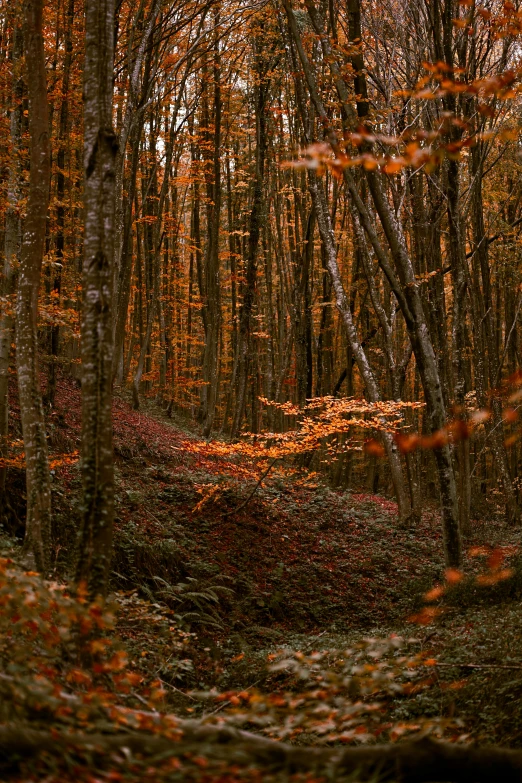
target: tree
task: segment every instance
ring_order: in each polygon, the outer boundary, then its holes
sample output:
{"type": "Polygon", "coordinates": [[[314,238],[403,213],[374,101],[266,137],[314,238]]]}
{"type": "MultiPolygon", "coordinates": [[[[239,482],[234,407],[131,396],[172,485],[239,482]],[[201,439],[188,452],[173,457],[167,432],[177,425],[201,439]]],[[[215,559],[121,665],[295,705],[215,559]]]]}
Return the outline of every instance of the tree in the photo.
{"type": "MultiPolygon", "coordinates": [[[[446,420],[446,412],[438,368],[410,255],[399,226],[393,214],[380,179],[373,169],[366,170],[366,177],[374,208],[380,220],[391,259],[378,237],[368,209],[361,198],[355,181],[349,169],[345,167],[343,174],[351,199],[380,265],[403,313],[419,370],[428,407],[432,432],[442,428],[446,420]]],[[[457,494],[451,454],[449,445],[445,445],[436,451],[445,541],[445,551],[448,565],[459,567],[461,558],[461,548],[457,494]]],[[[297,49],[312,102],[324,129],[325,136],[338,159],[342,159],[343,155],[336,132],[319,94],[316,78],[305,51],[290,2],[283,0],[290,32],[297,49]]],[[[348,98],[348,89],[330,49],[312,4],[308,2],[307,7],[316,31],[321,41],[324,56],[329,63],[340,103],[346,130],[355,130],[355,116],[348,98]]]]}
{"type": "Polygon", "coordinates": [[[252,348],[251,336],[257,284],[257,275],[258,253],[262,222],[264,217],[263,192],[267,143],[267,115],[270,86],[269,72],[273,66],[273,54],[263,51],[267,45],[264,37],[268,32],[261,21],[259,27],[254,30],[253,56],[255,116],[256,130],[256,149],[252,204],[248,229],[248,239],[243,298],[239,313],[239,323],[235,372],[235,381],[237,385],[237,396],[231,432],[232,438],[238,435],[245,413],[246,397],[252,348]]]}
{"type": "MultiPolygon", "coordinates": [[[[0,320],[0,458],[6,459],[8,454],[8,434],[9,412],[8,385],[12,343],[14,334],[14,321],[12,303],[16,290],[16,261],[20,253],[21,224],[19,206],[22,188],[21,153],[22,120],[23,112],[22,100],[23,94],[22,62],[23,56],[23,28],[19,21],[13,19],[10,63],[12,76],[11,83],[11,100],[9,130],[10,142],[10,155],[5,223],[4,246],[4,264],[2,280],[2,294],[8,301],[7,311],[2,313],[0,320]]],[[[6,505],[6,466],[0,466],[0,503],[6,505]]]]}
{"type": "Polygon", "coordinates": [[[82,451],[81,458],[83,494],[81,531],[76,579],[78,583],[87,583],[90,596],[106,595],[112,551],[114,507],[114,484],[112,434],[112,364],[113,352],[112,309],[115,239],[115,212],[117,140],[112,127],[114,41],[114,0],[96,0],[86,5],[84,84],[84,206],[85,214],[82,323],[82,451]]]}
{"type": "Polygon", "coordinates": [[[49,565],[51,538],[51,493],[46,430],[39,376],[37,327],[38,323],[38,300],[45,241],[45,229],[49,199],[49,185],[50,167],[48,106],[43,34],[43,4],[41,0],[26,0],[24,8],[26,66],[28,75],[30,153],[30,169],[29,190],[20,260],[16,314],[16,357],[20,406],[26,466],[27,504],[25,547],[33,555],[37,569],[46,574],[49,565]]]}

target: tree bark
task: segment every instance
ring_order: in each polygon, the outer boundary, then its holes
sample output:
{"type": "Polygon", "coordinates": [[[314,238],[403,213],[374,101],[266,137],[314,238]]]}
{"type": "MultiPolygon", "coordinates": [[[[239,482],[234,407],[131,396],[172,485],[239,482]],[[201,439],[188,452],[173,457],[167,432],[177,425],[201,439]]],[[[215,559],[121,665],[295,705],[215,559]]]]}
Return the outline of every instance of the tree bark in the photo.
{"type": "Polygon", "coordinates": [[[111,559],[114,509],[114,489],[111,402],[113,343],[111,315],[112,311],[115,228],[115,166],[118,147],[112,124],[114,39],[114,0],[90,0],[86,8],[84,84],[84,200],[85,220],[83,274],[83,304],[81,328],[82,348],[82,447],[81,464],[83,491],[80,548],[75,581],[87,585],[90,597],[106,594],[111,559]]]}
{"type": "MultiPolygon", "coordinates": [[[[75,7],[75,0],[68,0],[66,15],[65,42],[65,56],[64,60],[61,93],[62,91],[58,134],[59,144],[57,159],[56,188],[56,219],[57,227],[55,244],[56,248],[56,263],[52,272],[52,293],[56,298],[56,303],[59,303],[62,285],[62,270],[64,262],[66,214],[64,201],[65,195],[65,168],[67,137],[69,129],[69,101],[70,79],[73,56],[73,30],[75,7]]],[[[46,405],[54,407],[55,403],[57,376],[57,361],[59,353],[60,333],[60,327],[54,323],[50,328],[50,342],[48,380],[45,398],[46,405]]]]}
{"type": "Polygon", "coordinates": [[[28,75],[30,152],[30,170],[29,191],[20,261],[16,319],[16,354],[20,407],[26,466],[27,512],[24,548],[34,556],[36,568],[45,574],[49,567],[51,536],[51,495],[46,430],[39,378],[37,325],[38,315],[38,299],[45,242],[47,213],[49,201],[50,155],[49,134],[49,117],[43,35],[42,28],[43,0],[25,0],[25,40],[26,64],[28,75]]]}
{"type": "Polygon", "coordinates": [[[267,120],[266,109],[270,85],[270,80],[265,76],[268,66],[261,53],[257,50],[254,71],[255,77],[258,82],[255,87],[256,139],[256,152],[252,207],[250,215],[244,290],[239,316],[239,328],[236,364],[237,396],[231,432],[231,437],[236,437],[241,427],[245,410],[247,386],[250,362],[252,321],[256,295],[257,262],[264,203],[263,193],[267,142],[267,120]]]}
{"type": "MultiPolygon", "coordinates": [[[[21,72],[23,57],[23,32],[20,24],[13,20],[13,38],[11,54],[11,68],[13,76],[12,89],[12,100],[10,122],[10,157],[7,190],[7,203],[5,216],[4,257],[3,273],[0,286],[0,294],[7,299],[0,320],[0,460],[7,458],[8,449],[9,401],[8,393],[10,360],[14,331],[13,299],[16,292],[16,262],[20,253],[21,224],[19,210],[22,185],[20,152],[22,129],[22,112],[23,80],[21,72]]],[[[6,496],[6,466],[0,463],[0,509],[5,508],[6,496]]]]}
{"type": "Polygon", "coordinates": [[[208,204],[207,209],[207,227],[208,237],[205,258],[205,291],[204,310],[207,324],[203,357],[202,417],[204,437],[209,437],[213,428],[218,398],[219,376],[219,348],[222,316],[219,247],[220,222],[222,197],[221,188],[221,133],[222,117],[221,68],[218,37],[219,13],[216,11],[213,74],[214,92],[212,173],[207,183],[208,204]]]}

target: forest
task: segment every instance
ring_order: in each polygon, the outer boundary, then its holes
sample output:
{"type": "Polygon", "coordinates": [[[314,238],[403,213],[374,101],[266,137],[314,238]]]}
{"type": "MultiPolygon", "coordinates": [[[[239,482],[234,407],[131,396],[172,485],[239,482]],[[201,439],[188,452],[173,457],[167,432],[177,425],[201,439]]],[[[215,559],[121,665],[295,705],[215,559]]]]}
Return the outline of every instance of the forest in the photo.
{"type": "Polygon", "coordinates": [[[0,0],[0,777],[18,783],[160,783],[345,782],[489,783],[522,781],[522,553],[521,549],[522,321],[522,4],[513,0],[0,0]]]}

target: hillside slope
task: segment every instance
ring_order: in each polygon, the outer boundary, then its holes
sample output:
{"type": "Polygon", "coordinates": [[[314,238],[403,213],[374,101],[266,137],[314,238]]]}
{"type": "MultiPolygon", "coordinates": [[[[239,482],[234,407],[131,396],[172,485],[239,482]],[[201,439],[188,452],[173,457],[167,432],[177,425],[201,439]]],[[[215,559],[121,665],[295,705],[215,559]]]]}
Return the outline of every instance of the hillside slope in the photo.
{"type": "MultiPolygon", "coordinates": [[[[422,716],[461,718],[464,729],[481,738],[519,743],[519,669],[515,645],[521,629],[514,599],[520,594],[519,583],[502,585],[491,595],[468,585],[455,593],[439,620],[425,628],[406,624],[407,618],[424,604],[424,594],[444,575],[439,515],[427,508],[418,527],[408,530],[398,527],[395,504],[381,497],[331,491],[303,471],[272,471],[251,497],[260,470],[243,459],[211,456],[181,422],[172,422],[153,403],[137,413],[124,398],[116,397],[113,405],[117,504],[113,587],[124,610],[119,627],[135,665],[145,673],[157,672],[157,660],[170,660],[163,637],[133,621],[134,596],[149,599],[153,607],[174,613],[176,624],[197,634],[188,657],[164,663],[161,675],[173,688],[171,696],[175,708],[193,710],[193,702],[177,688],[210,686],[243,688],[266,681],[266,654],[286,644],[296,649],[342,649],[369,631],[383,637],[393,631],[407,637],[414,634],[419,648],[436,656],[438,670],[407,699],[398,699],[393,717],[411,722],[422,716]]],[[[80,390],[71,378],[60,378],[56,408],[49,416],[49,441],[52,459],[56,573],[66,577],[78,525],[80,482],[77,453],[80,445],[80,390]]],[[[4,525],[19,536],[23,531],[23,471],[16,463],[20,436],[14,404],[12,465],[8,473],[11,508],[4,525]]],[[[519,534],[489,520],[476,524],[470,544],[499,545],[508,559],[516,554],[519,534]]],[[[466,568],[480,569],[477,559],[467,558],[466,568]]]]}
{"type": "MultiPolygon", "coordinates": [[[[246,504],[259,479],[260,469],[239,457],[217,457],[195,449],[197,439],[150,402],[143,411],[134,411],[127,400],[115,396],[113,410],[116,469],[116,518],[114,588],[138,588],[159,595],[190,577],[194,584],[221,584],[229,589],[222,592],[220,613],[228,628],[255,626],[309,630],[337,624],[339,628],[389,626],[404,619],[443,571],[441,531],[437,512],[427,507],[417,528],[404,530],[397,523],[395,503],[381,497],[332,491],[304,471],[273,470],[246,504]]],[[[53,466],[56,545],[55,560],[58,569],[66,568],[77,527],[80,484],[77,453],[80,445],[81,402],[79,388],[72,378],[60,377],[56,406],[49,416],[49,441],[53,466]]],[[[23,477],[21,469],[10,469],[13,503],[19,519],[23,516],[23,477]]],[[[501,532],[492,524],[477,525],[472,543],[495,542],[501,532]]],[[[20,527],[11,519],[11,532],[20,533],[20,527]]],[[[17,424],[14,406],[15,441],[17,424]]]]}

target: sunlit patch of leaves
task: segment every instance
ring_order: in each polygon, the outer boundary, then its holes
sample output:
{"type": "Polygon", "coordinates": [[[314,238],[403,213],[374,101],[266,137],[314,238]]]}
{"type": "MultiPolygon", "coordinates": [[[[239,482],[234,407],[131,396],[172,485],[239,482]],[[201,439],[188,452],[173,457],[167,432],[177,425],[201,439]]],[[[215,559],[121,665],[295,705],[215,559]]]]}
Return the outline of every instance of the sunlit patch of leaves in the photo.
{"type": "MultiPolygon", "coordinates": [[[[237,442],[213,441],[186,441],[187,452],[205,457],[229,459],[231,468],[237,465],[236,473],[242,477],[257,478],[269,467],[275,474],[283,475],[290,467],[283,465],[276,466],[274,462],[324,449],[329,457],[348,450],[359,451],[363,448],[361,434],[370,431],[396,433],[403,424],[405,411],[423,409],[424,402],[390,401],[369,402],[361,399],[326,396],[310,399],[302,408],[290,402],[279,403],[263,398],[259,398],[263,405],[272,407],[291,419],[286,432],[245,433],[237,442]]],[[[229,486],[226,481],[201,485],[198,490],[202,496],[191,512],[200,513],[207,505],[217,503],[229,486]]]]}
{"type": "Polygon", "coordinates": [[[351,432],[355,429],[366,430],[386,430],[394,433],[402,422],[405,410],[412,410],[425,407],[423,402],[385,401],[373,402],[352,398],[339,398],[326,396],[309,400],[305,406],[301,408],[291,403],[277,403],[264,398],[259,398],[263,404],[280,410],[284,415],[297,418],[295,426],[286,432],[266,432],[259,434],[246,433],[240,441],[233,443],[227,443],[219,441],[205,442],[194,441],[186,447],[195,453],[229,457],[237,455],[248,457],[281,458],[315,450],[321,446],[326,438],[351,432]]]}

